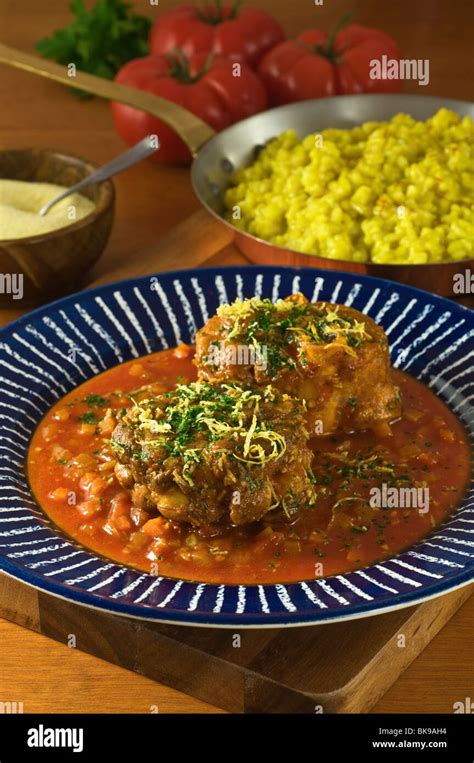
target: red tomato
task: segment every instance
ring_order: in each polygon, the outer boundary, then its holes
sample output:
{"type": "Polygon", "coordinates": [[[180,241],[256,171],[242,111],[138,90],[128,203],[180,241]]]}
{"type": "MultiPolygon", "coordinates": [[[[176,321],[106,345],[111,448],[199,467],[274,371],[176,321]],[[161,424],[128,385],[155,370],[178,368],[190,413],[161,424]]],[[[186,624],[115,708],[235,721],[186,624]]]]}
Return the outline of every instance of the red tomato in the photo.
{"type": "MultiPolygon", "coordinates": [[[[216,58],[210,62],[208,55],[198,54],[188,59],[178,51],[172,55],[152,55],[130,61],[119,72],[116,77],[117,82],[155,94],[181,105],[219,131],[234,123],[265,109],[267,105],[267,96],[263,85],[255,73],[244,64],[238,66],[225,58],[216,58]],[[240,73],[235,75],[236,66],[240,73]]],[[[175,132],[158,119],[146,113],[117,102],[111,102],[115,127],[126,144],[132,145],[149,134],[157,134],[160,140],[160,148],[153,156],[158,162],[187,163],[192,157],[188,148],[175,132]]]]}
{"type": "Polygon", "coordinates": [[[384,54],[389,59],[399,59],[401,54],[396,42],[382,31],[359,25],[351,25],[336,33],[330,40],[322,30],[308,30],[302,33],[294,40],[282,42],[265,55],[258,66],[258,73],[264,82],[272,104],[276,105],[339,94],[397,92],[402,88],[400,80],[370,79],[371,60],[380,60],[384,54]]]}
{"type": "Polygon", "coordinates": [[[228,58],[233,61],[255,66],[263,54],[285,37],[282,27],[275,19],[263,10],[247,7],[241,8],[239,3],[222,5],[221,0],[216,0],[201,7],[182,6],[162,14],[151,29],[150,38],[150,49],[152,53],[165,54],[179,48],[189,57],[197,53],[211,53],[228,58]]]}

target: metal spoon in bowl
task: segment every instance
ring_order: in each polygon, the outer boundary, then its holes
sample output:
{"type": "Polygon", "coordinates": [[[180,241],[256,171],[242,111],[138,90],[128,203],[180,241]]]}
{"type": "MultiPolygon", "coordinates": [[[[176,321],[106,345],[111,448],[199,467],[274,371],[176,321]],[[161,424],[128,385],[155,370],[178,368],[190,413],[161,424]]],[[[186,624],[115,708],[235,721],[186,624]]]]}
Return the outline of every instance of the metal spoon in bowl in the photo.
{"type": "Polygon", "coordinates": [[[66,189],[60,194],[41,208],[38,214],[43,216],[58,202],[73,193],[93,184],[104,181],[146,158],[159,149],[160,143],[157,135],[148,135],[134,146],[108,163],[99,168],[73,186],[66,189]]]}

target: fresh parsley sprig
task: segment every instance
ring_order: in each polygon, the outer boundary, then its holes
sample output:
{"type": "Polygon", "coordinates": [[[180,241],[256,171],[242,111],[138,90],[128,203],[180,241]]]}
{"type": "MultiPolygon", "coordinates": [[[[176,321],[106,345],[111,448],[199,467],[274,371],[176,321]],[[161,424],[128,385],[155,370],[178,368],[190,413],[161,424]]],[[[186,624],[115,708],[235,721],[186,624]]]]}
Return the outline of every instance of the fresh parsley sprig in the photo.
{"type": "MultiPolygon", "coordinates": [[[[45,57],[65,65],[74,63],[78,69],[108,79],[113,79],[115,75],[125,63],[133,59],[147,55],[149,51],[148,36],[152,21],[147,17],[133,13],[131,4],[123,0],[100,0],[88,11],[84,4],[84,0],[73,0],[70,6],[70,11],[75,17],[71,24],[38,41],[36,48],[45,57]]],[[[87,97],[81,90],[73,89],[78,96],[87,97]]]]}

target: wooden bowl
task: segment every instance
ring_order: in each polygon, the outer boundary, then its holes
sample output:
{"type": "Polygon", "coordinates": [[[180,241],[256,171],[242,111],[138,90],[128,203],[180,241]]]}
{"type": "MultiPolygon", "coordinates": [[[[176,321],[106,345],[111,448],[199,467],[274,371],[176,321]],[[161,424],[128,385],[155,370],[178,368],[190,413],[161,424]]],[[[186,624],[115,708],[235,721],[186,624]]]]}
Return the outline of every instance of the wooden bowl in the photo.
{"type": "MultiPolygon", "coordinates": [[[[0,241],[0,307],[18,308],[34,305],[59,297],[80,287],[86,272],[99,258],[106,245],[114,218],[115,192],[110,180],[85,188],[81,193],[95,203],[95,209],[89,215],[69,225],[47,233],[14,240],[0,241]],[[9,291],[9,277],[23,277],[23,299],[15,298],[9,291]]],[[[97,166],[82,159],[47,149],[0,150],[0,178],[49,183],[70,187],[91,173],[97,166]]]]}

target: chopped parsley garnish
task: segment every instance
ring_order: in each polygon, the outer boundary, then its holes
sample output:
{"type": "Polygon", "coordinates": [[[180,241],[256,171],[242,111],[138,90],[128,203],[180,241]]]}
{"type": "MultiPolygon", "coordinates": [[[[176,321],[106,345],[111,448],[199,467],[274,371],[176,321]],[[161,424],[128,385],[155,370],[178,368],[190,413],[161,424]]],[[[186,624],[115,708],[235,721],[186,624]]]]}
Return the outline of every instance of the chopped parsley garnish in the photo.
{"type": "Polygon", "coordinates": [[[89,411],[78,416],[78,421],[82,423],[89,424],[98,424],[100,420],[98,416],[93,412],[89,411]]]}
{"type": "Polygon", "coordinates": [[[90,394],[85,397],[83,401],[90,407],[104,407],[108,402],[107,398],[100,395],[94,394],[90,394]]]}
{"type": "MultiPolygon", "coordinates": [[[[126,62],[147,55],[149,51],[148,36],[152,19],[135,13],[130,3],[123,0],[99,0],[91,7],[86,7],[84,0],[73,0],[70,6],[70,10],[74,17],[68,25],[56,31],[49,37],[41,39],[35,46],[41,55],[65,65],[74,62],[78,69],[108,79],[113,79],[115,75],[126,62]]],[[[91,96],[75,89],[75,93],[84,97],[91,96]]]]}
{"type": "MultiPolygon", "coordinates": [[[[128,424],[136,431],[139,448],[131,452],[132,459],[146,461],[150,456],[165,463],[168,459],[179,458],[181,462],[173,471],[174,479],[182,486],[194,486],[193,475],[196,467],[204,459],[217,458],[222,465],[229,458],[249,467],[260,467],[268,462],[282,457],[287,447],[285,437],[266,420],[266,414],[278,420],[278,402],[288,396],[281,396],[271,385],[260,390],[243,386],[236,382],[232,382],[218,386],[202,382],[194,382],[188,385],[180,384],[175,389],[156,398],[146,399],[137,402],[127,414],[128,424]]],[[[121,453],[128,452],[126,447],[112,439],[111,446],[121,453]]],[[[257,483],[249,489],[259,489],[257,483]]]]}
{"type": "MultiPolygon", "coordinates": [[[[274,303],[268,299],[254,298],[242,301],[238,299],[232,304],[219,307],[217,313],[223,320],[223,327],[221,333],[225,341],[233,344],[242,343],[260,350],[265,350],[267,361],[265,372],[268,378],[275,378],[282,370],[297,369],[297,360],[302,367],[308,366],[308,356],[300,344],[304,343],[319,344],[336,343],[349,354],[354,355],[356,349],[365,341],[372,341],[366,329],[366,324],[340,312],[339,307],[325,303],[317,305],[309,302],[298,304],[290,300],[279,300],[274,303]],[[297,343],[298,358],[291,347],[297,343]]],[[[212,356],[209,352],[207,363],[212,366],[212,356]]]]}

